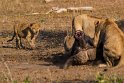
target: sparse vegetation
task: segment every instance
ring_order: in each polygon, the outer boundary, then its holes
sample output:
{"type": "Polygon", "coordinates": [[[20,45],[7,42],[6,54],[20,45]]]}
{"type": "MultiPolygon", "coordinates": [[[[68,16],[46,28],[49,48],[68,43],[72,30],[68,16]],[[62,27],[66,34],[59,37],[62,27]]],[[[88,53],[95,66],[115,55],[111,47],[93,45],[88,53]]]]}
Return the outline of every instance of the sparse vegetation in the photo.
{"type": "Polygon", "coordinates": [[[26,77],[24,81],[24,83],[30,83],[29,77],[26,77]]]}
{"type": "MultiPolygon", "coordinates": [[[[30,82],[29,77],[26,77],[23,82],[24,83],[31,83],[31,80],[30,82]]],[[[14,80],[13,83],[20,83],[16,80],[14,80]]]]}
{"type": "Polygon", "coordinates": [[[104,73],[99,73],[96,77],[96,83],[123,83],[124,81],[124,77],[119,77],[119,76],[115,74],[116,75],[107,76],[106,77],[104,73]]]}
{"type": "Polygon", "coordinates": [[[78,79],[75,81],[79,81],[79,83],[87,83],[91,81],[103,82],[107,81],[106,82],[111,80],[112,83],[122,83],[123,77],[119,77],[123,75],[124,75],[123,68],[119,68],[119,70],[109,70],[103,75],[98,75],[95,79],[96,73],[104,69],[92,66],[86,65],[69,67],[71,68],[67,69],[68,70],[60,69],[63,64],[64,61],[62,56],[63,54],[63,40],[66,34],[67,30],[71,31],[71,24],[73,16],[75,16],[84,13],[99,17],[103,17],[104,18],[109,17],[113,17],[118,20],[123,19],[124,19],[124,0],[71,0],[56,0],[52,2],[48,3],[44,3],[43,0],[0,0],[0,57],[4,57],[4,61],[1,61],[0,66],[0,83],[12,83],[10,82],[17,83],[47,83],[48,81],[53,82],[56,80],[57,83],[66,82],[72,82],[76,80],[74,79],[78,79]],[[19,21],[20,22],[41,22],[42,24],[42,30],[39,35],[36,46],[36,50],[24,50],[26,49],[16,50],[15,47],[15,42],[13,41],[9,43],[5,42],[11,38],[12,34],[13,28],[14,23],[19,21]],[[45,14],[47,12],[53,7],[65,8],[72,7],[81,7],[84,6],[90,6],[96,9],[95,10],[91,12],[87,11],[71,11],[58,14],[55,13],[45,14]],[[4,62],[7,62],[7,65],[5,66],[4,62]],[[116,76],[114,78],[113,73],[114,72],[116,76]],[[25,76],[31,76],[29,77],[25,78],[27,77],[25,76]],[[106,75],[110,75],[109,77],[106,75]]]}

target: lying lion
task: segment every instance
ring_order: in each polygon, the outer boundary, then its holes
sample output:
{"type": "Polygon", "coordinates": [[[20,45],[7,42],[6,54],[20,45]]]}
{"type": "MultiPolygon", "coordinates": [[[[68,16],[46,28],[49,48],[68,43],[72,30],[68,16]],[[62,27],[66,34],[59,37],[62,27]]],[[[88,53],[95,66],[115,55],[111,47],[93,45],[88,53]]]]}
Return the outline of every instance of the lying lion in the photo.
{"type": "Polygon", "coordinates": [[[114,66],[118,67],[124,65],[124,34],[120,29],[116,23],[115,24],[114,20],[110,19],[106,19],[105,21],[97,21],[95,24],[96,28],[95,26],[94,42],[94,46],[97,47],[99,47],[100,44],[103,44],[103,56],[106,62],[107,66],[111,66],[110,67],[114,66]],[[116,62],[114,61],[119,60],[118,64],[116,64],[116,62]]]}
{"type": "Polygon", "coordinates": [[[8,40],[7,42],[11,41],[15,38],[13,37],[16,37],[16,47],[17,49],[20,48],[18,49],[23,48],[25,47],[23,46],[21,40],[22,38],[26,39],[31,47],[31,49],[34,49],[35,47],[35,40],[38,35],[39,32],[41,28],[41,24],[39,23],[16,23],[14,26],[14,33],[12,39],[8,40]]]}

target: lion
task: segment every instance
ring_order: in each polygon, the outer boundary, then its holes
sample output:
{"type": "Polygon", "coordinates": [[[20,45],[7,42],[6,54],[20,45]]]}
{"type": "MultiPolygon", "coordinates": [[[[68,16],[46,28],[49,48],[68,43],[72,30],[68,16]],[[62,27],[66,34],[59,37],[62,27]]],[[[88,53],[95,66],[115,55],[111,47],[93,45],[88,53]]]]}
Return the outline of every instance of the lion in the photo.
{"type": "Polygon", "coordinates": [[[16,36],[16,47],[17,49],[24,48],[24,46],[22,44],[21,40],[22,38],[26,39],[31,47],[31,49],[34,49],[35,47],[35,40],[38,35],[41,28],[41,24],[39,23],[16,23],[14,26],[14,33],[12,39],[11,39],[6,42],[8,42],[12,41],[16,36]]]}
{"type": "MultiPolygon", "coordinates": [[[[89,15],[85,14],[80,14],[82,15],[75,16],[72,21],[72,35],[74,35],[84,32],[85,36],[86,37],[84,37],[88,45],[90,45],[92,48],[93,44],[93,40],[95,31],[95,24],[98,20],[100,22],[105,20],[105,18],[101,18],[89,15]]],[[[105,61],[102,54],[101,53],[103,52],[103,48],[101,44],[97,49],[96,52],[96,62],[100,63],[99,62],[99,61],[103,63],[105,62],[105,61]]],[[[115,21],[116,21],[114,18],[112,19],[115,21]]],[[[83,47],[85,47],[84,45],[83,47]]]]}
{"type": "MultiPolygon", "coordinates": [[[[97,21],[101,21],[105,19],[103,18],[95,17],[90,15],[84,14],[80,14],[82,15],[75,16],[72,21],[72,35],[76,35],[78,33],[84,32],[85,36],[86,37],[84,37],[87,42],[87,44],[89,44],[92,48],[93,44],[93,39],[95,31],[95,22],[97,21]]],[[[102,49],[100,46],[101,51],[100,49],[99,52],[97,48],[97,54],[96,52],[97,56],[96,61],[97,60],[99,60],[104,61],[101,56],[98,56],[102,51],[102,49]]],[[[82,46],[85,47],[87,46],[82,46]]]]}
{"type": "Polygon", "coordinates": [[[94,22],[99,21],[105,20],[102,18],[100,18],[92,16],[85,14],[80,14],[82,15],[75,16],[72,21],[72,35],[76,35],[74,34],[78,31],[82,31],[88,36],[92,39],[94,36],[95,30],[95,26],[94,22]]]}
{"type": "Polygon", "coordinates": [[[107,66],[111,67],[115,66],[113,67],[119,67],[123,65],[124,65],[124,34],[115,22],[115,21],[111,19],[107,19],[103,21],[98,22],[100,21],[98,21],[95,23],[95,27],[94,42],[93,40],[94,47],[99,47],[101,43],[103,46],[103,56],[105,61],[107,65],[107,66]],[[119,62],[116,62],[117,61],[119,62]]]}

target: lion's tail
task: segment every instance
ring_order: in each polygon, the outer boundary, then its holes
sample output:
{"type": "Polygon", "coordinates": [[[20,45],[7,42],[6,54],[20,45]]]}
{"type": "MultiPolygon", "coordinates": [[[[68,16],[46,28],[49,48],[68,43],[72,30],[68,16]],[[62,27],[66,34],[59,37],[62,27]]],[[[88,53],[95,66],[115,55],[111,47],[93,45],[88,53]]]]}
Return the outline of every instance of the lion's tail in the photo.
{"type": "Polygon", "coordinates": [[[8,42],[12,41],[16,35],[15,29],[14,28],[14,33],[12,38],[11,39],[6,42],[8,42]]]}

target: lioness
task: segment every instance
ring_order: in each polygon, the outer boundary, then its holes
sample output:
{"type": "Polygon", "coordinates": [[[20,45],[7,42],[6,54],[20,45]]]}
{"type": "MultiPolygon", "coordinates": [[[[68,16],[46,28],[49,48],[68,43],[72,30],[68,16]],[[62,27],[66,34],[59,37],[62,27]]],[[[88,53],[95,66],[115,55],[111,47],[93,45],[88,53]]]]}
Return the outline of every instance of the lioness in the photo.
{"type": "Polygon", "coordinates": [[[105,21],[101,21],[101,22],[98,21],[94,24],[96,25],[95,29],[94,40],[94,45],[95,47],[99,47],[100,44],[103,44],[103,56],[105,60],[107,65],[111,67],[114,66],[118,67],[122,65],[124,65],[124,34],[120,29],[116,23],[113,21],[115,20],[107,19],[105,21]],[[118,60],[120,61],[117,63],[113,61],[118,60]]]}
{"type": "Polygon", "coordinates": [[[14,33],[12,39],[8,40],[7,42],[11,41],[15,38],[13,37],[16,37],[16,46],[17,50],[19,48],[24,48],[22,44],[21,39],[22,38],[26,39],[31,47],[31,49],[34,49],[35,47],[35,40],[40,30],[41,26],[41,24],[39,23],[16,23],[14,26],[14,33]]]}
{"type": "MultiPolygon", "coordinates": [[[[105,19],[104,18],[100,18],[92,16],[85,14],[80,14],[82,15],[75,16],[72,21],[72,35],[76,35],[78,31],[78,34],[80,30],[80,33],[83,31],[85,35],[85,37],[84,37],[87,42],[90,46],[93,46],[93,39],[95,31],[95,24],[97,21],[101,22],[99,21],[104,21],[105,19]]],[[[103,49],[102,45],[98,47],[96,51],[97,51],[96,54],[96,62],[99,61],[97,62],[101,61],[100,62],[102,61],[104,64],[104,59],[102,54],[100,53],[104,50],[103,49]]],[[[84,45],[83,47],[85,47],[84,45]]]]}
{"type": "Polygon", "coordinates": [[[75,16],[72,21],[72,34],[73,36],[76,32],[77,31],[83,31],[85,34],[86,35],[90,37],[91,38],[95,37],[94,36],[95,31],[95,27],[94,22],[99,21],[105,20],[102,18],[95,17],[85,14],[80,14],[82,15],[75,16]]]}

